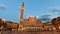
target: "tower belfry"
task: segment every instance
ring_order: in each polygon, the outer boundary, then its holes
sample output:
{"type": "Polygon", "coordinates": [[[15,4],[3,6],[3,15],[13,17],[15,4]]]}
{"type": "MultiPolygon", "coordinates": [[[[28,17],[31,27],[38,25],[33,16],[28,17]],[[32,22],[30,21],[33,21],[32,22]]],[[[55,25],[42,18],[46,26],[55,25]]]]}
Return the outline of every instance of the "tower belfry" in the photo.
{"type": "Polygon", "coordinates": [[[20,21],[23,21],[24,11],[24,1],[22,4],[20,16],[20,21]]]}

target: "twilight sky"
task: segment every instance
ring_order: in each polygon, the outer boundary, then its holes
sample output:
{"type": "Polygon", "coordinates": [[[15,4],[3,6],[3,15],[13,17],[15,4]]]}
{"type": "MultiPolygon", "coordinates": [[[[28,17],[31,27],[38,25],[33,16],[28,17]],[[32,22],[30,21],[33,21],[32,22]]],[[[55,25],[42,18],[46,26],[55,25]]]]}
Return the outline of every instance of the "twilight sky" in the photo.
{"type": "Polygon", "coordinates": [[[29,16],[37,16],[37,18],[43,18],[47,17],[51,19],[56,17],[59,16],[60,16],[60,0],[0,0],[0,18],[2,18],[6,20],[6,21],[9,20],[7,21],[19,22],[20,18],[20,14],[22,2],[24,2],[25,6],[25,10],[23,11],[25,11],[24,14],[24,18],[27,18],[29,16]]]}

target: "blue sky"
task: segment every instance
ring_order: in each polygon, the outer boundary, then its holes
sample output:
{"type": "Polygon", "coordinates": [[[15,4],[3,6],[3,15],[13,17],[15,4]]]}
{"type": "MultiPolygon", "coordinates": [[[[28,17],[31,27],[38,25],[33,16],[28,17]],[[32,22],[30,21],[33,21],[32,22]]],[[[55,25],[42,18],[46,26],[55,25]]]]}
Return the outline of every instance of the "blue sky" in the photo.
{"type": "Polygon", "coordinates": [[[20,14],[22,2],[24,2],[25,6],[24,14],[24,18],[27,18],[29,16],[38,16],[38,18],[39,18],[43,17],[41,16],[50,15],[46,17],[54,18],[58,16],[60,16],[59,12],[60,14],[60,0],[0,0],[0,18],[2,18],[6,20],[6,21],[9,20],[7,21],[19,22],[20,18],[20,14]]]}

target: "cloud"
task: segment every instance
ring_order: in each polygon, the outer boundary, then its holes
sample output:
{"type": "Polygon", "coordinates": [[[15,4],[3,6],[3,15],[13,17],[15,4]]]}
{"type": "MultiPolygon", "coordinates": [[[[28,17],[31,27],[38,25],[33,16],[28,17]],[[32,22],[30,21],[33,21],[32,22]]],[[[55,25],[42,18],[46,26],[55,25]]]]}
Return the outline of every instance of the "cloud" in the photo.
{"type": "Polygon", "coordinates": [[[45,15],[41,16],[40,20],[47,22],[50,22],[51,20],[51,15],[49,14],[47,15],[45,15]]]}
{"type": "Polygon", "coordinates": [[[4,10],[8,8],[6,5],[2,4],[0,4],[0,9],[3,9],[4,10]]]}
{"type": "Polygon", "coordinates": [[[53,6],[55,7],[50,7],[49,10],[52,14],[54,16],[55,15],[59,16],[57,15],[60,15],[60,6],[53,6]]]}
{"type": "Polygon", "coordinates": [[[37,20],[39,17],[40,16],[36,16],[37,20]]]}
{"type": "Polygon", "coordinates": [[[57,7],[56,5],[55,7],[51,7],[48,9],[52,12],[60,12],[60,6],[57,7]]]}
{"type": "Polygon", "coordinates": [[[41,16],[43,18],[50,18],[51,16],[52,15],[49,14],[41,16]]]}

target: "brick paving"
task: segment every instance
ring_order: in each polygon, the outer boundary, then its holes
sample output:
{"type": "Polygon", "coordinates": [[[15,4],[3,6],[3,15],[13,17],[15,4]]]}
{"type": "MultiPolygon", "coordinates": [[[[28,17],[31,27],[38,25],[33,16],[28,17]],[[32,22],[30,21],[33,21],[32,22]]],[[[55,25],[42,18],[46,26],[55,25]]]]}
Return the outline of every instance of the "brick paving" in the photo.
{"type": "Polygon", "coordinates": [[[1,34],[60,34],[60,31],[46,31],[34,32],[25,32],[13,31],[4,31],[0,33],[1,34]]]}

